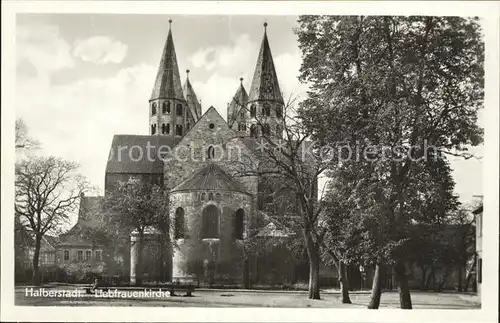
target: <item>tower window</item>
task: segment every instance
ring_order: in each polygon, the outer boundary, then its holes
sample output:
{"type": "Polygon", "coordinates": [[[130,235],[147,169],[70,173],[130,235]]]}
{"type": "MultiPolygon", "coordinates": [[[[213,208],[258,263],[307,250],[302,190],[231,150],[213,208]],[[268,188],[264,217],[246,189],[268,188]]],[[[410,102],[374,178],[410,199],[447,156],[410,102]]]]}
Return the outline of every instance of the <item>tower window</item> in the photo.
{"type": "Polygon", "coordinates": [[[206,195],[206,193],[201,193],[200,198],[201,201],[205,201],[206,195]]]}
{"type": "Polygon", "coordinates": [[[256,106],[254,105],[252,105],[250,109],[250,111],[251,117],[255,117],[256,115],[256,106]]]}
{"type": "Polygon", "coordinates": [[[170,114],[170,103],[168,100],[167,102],[163,102],[162,109],[163,114],[170,114]]]}
{"type": "Polygon", "coordinates": [[[183,131],[182,126],[183,125],[176,125],[176,135],[181,136],[182,136],[183,131]]]}
{"type": "Polygon", "coordinates": [[[220,193],[216,193],[215,196],[216,203],[217,202],[221,202],[221,194],[220,193]]]}
{"type": "Polygon", "coordinates": [[[244,210],[240,208],[236,211],[234,221],[234,231],[235,239],[243,239],[244,227],[244,210]]]}
{"type": "Polygon", "coordinates": [[[240,118],[245,118],[246,112],[244,107],[241,107],[240,112],[240,118]]]}
{"type": "Polygon", "coordinates": [[[210,192],[208,195],[208,199],[209,201],[213,201],[213,193],[210,192]]]}
{"type": "Polygon", "coordinates": [[[166,125],[166,134],[169,134],[170,132],[170,125],[168,122],[166,125]]]}
{"type": "Polygon", "coordinates": [[[183,116],[183,109],[182,104],[177,104],[176,108],[176,112],[177,116],[183,116]]]}
{"type": "Polygon", "coordinates": [[[238,130],[241,131],[246,131],[246,124],[244,123],[239,123],[238,126],[238,130]]]}
{"type": "Polygon", "coordinates": [[[254,124],[252,124],[250,128],[250,136],[253,137],[257,137],[257,126],[254,124]]]}
{"type": "Polygon", "coordinates": [[[283,113],[282,106],[278,104],[276,107],[276,117],[281,118],[282,118],[283,113]]]}
{"type": "Polygon", "coordinates": [[[164,134],[166,133],[166,125],[163,123],[161,126],[161,133],[164,134]]]}
{"type": "Polygon", "coordinates": [[[190,128],[190,124],[188,121],[187,126],[187,130],[191,129],[190,128]]]}
{"type": "Polygon", "coordinates": [[[214,129],[215,125],[212,123],[210,123],[209,126],[210,129],[214,129]]]}
{"type": "Polygon", "coordinates": [[[270,105],[266,103],[263,107],[262,114],[266,116],[270,116],[271,114],[271,109],[270,105]]]}
{"type": "Polygon", "coordinates": [[[264,124],[262,128],[262,131],[263,135],[269,135],[270,133],[270,128],[269,124],[264,124]]]}
{"type": "Polygon", "coordinates": [[[151,127],[151,133],[152,135],[156,134],[156,124],[152,124],[151,127]]]}
{"type": "Polygon", "coordinates": [[[174,232],[174,239],[183,239],[185,235],[184,232],[185,221],[184,218],[184,212],[183,208],[180,207],[176,209],[175,216],[174,225],[175,223],[174,232]]]}
{"type": "Polygon", "coordinates": [[[153,116],[156,115],[157,103],[155,102],[153,102],[152,107],[152,114],[153,116]]]}

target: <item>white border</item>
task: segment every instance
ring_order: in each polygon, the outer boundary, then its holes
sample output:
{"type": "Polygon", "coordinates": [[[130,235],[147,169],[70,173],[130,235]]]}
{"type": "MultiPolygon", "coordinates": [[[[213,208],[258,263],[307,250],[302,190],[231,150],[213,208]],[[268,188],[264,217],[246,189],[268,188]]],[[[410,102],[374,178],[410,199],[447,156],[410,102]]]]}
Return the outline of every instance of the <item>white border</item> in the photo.
{"type": "Polygon", "coordinates": [[[498,171],[499,63],[499,2],[398,2],[394,1],[342,2],[190,2],[83,1],[2,1],[2,131],[1,205],[2,209],[1,230],[1,321],[66,321],[70,320],[101,321],[207,321],[242,322],[259,321],[288,322],[315,321],[319,322],[332,321],[354,322],[363,321],[400,322],[422,321],[443,322],[496,322],[498,317],[497,309],[498,295],[498,182],[499,175],[498,171]],[[140,14],[201,14],[290,15],[308,14],[367,15],[454,15],[483,17],[486,47],[485,74],[485,110],[484,196],[483,271],[482,310],[418,310],[406,311],[394,309],[367,310],[363,309],[285,309],[263,308],[256,309],[218,308],[100,307],[14,307],[13,278],[13,213],[14,143],[15,95],[15,13],[117,13],[140,14]]]}

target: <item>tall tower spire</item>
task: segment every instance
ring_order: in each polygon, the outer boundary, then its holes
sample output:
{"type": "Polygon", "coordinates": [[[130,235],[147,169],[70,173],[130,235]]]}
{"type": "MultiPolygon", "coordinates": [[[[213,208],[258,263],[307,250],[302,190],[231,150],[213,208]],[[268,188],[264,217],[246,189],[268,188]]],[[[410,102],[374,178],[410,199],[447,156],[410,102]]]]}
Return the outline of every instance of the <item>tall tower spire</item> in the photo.
{"type": "MultiPolygon", "coordinates": [[[[201,110],[201,105],[193,88],[190,81],[189,76],[190,71],[189,68],[186,72],[186,81],[183,87],[183,91],[188,105],[188,124],[192,125],[202,116],[201,110]]],[[[189,126],[186,128],[190,128],[189,126]]]]}
{"type": "Polygon", "coordinates": [[[186,125],[188,122],[187,107],[187,103],[183,93],[175,49],[173,40],[171,24],[173,20],[169,19],[169,30],[160,61],[155,82],[149,102],[150,129],[149,131],[151,135],[183,136],[187,129],[186,125]]]}
{"type": "Polygon", "coordinates": [[[247,106],[248,99],[248,95],[243,85],[243,79],[241,76],[240,80],[240,84],[236,92],[231,101],[228,105],[227,110],[227,119],[229,127],[233,129],[238,131],[241,135],[245,135],[247,126],[246,125],[248,117],[247,106]]]}
{"type": "Polygon", "coordinates": [[[248,109],[250,113],[249,133],[251,136],[280,134],[284,103],[279,84],[267,35],[267,21],[264,25],[264,33],[250,89],[248,100],[248,109]]]}

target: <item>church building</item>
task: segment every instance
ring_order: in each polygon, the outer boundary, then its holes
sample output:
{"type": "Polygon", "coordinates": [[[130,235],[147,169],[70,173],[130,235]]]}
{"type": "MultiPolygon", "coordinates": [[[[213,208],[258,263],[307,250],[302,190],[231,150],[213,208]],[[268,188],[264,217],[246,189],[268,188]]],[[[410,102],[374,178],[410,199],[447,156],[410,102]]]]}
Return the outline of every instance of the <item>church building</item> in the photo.
{"type": "MultiPolygon", "coordinates": [[[[263,203],[273,202],[272,197],[280,193],[284,185],[276,183],[270,188],[263,185],[263,179],[255,175],[242,176],[257,168],[259,164],[258,140],[262,136],[282,136],[282,126],[284,103],[268,40],[266,24],[251,84],[248,93],[241,78],[233,98],[228,98],[227,120],[223,119],[215,107],[209,107],[203,114],[201,104],[190,81],[188,69],[182,85],[171,27],[168,33],[149,101],[145,103],[144,110],[149,116],[149,135],[114,135],[111,145],[110,158],[107,163],[105,177],[105,192],[113,190],[119,181],[137,179],[161,185],[169,191],[169,238],[175,241],[175,247],[170,252],[166,266],[160,268],[168,272],[166,276],[170,281],[206,283],[208,278],[228,284],[241,285],[245,281],[256,283],[293,283],[299,280],[307,280],[307,258],[297,260],[286,248],[259,252],[259,257],[250,259],[244,243],[252,230],[262,239],[295,239],[281,226],[264,213],[263,203]],[[151,152],[152,158],[146,158],[146,148],[151,152]],[[261,198],[265,190],[271,197],[261,198]]],[[[129,253],[124,255],[121,260],[122,272],[129,274],[131,283],[135,282],[137,259],[137,235],[131,231],[129,253]]],[[[156,276],[154,266],[144,265],[142,274],[148,277],[156,276]]],[[[149,230],[148,239],[154,242],[157,231],[149,230]]],[[[143,257],[145,263],[154,258],[154,253],[143,257]]],[[[82,197],[83,206],[89,197],[82,197]]]]}

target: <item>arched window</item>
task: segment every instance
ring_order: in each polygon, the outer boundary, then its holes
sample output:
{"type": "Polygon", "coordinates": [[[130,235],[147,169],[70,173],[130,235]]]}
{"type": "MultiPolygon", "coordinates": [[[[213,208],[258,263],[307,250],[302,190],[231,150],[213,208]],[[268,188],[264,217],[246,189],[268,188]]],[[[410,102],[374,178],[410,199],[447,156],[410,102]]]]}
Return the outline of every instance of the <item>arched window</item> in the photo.
{"type": "Polygon", "coordinates": [[[244,229],[244,210],[240,208],[236,211],[234,221],[234,233],[235,239],[243,239],[244,229]]]}
{"type": "Polygon", "coordinates": [[[213,200],[213,193],[210,192],[208,195],[208,200],[211,201],[213,200]]]}
{"type": "Polygon", "coordinates": [[[190,124],[188,121],[187,126],[187,130],[191,129],[190,128],[190,124]]]}
{"type": "Polygon", "coordinates": [[[176,135],[181,136],[182,136],[183,131],[182,126],[183,125],[176,125],[176,135]]]}
{"type": "Polygon", "coordinates": [[[215,156],[215,148],[213,146],[209,146],[207,150],[207,159],[213,159],[215,156]]]}
{"type": "Polygon", "coordinates": [[[200,198],[201,201],[205,201],[206,195],[206,193],[201,193],[200,198]]]}
{"type": "Polygon", "coordinates": [[[152,124],[151,127],[151,133],[153,136],[156,132],[156,124],[152,124]]]}
{"type": "Polygon", "coordinates": [[[278,104],[277,106],[276,104],[276,117],[281,118],[282,118],[283,113],[282,106],[278,104]]]}
{"type": "Polygon", "coordinates": [[[184,216],[184,212],[183,208],[179,207],[176,210],[175,214],[174,227],[174,239],[182,239],[185,237],[184,232],[185,221],[184,216]]]}
{"type": "Polygon", "coordinates": [[[250,109],[250,111],[251,117],[255,117],[256,115],[256,106],[254,105],[252,105],[250,109]]]}
{"type": "Polygon", "coordinates": [[[252,124],[250,128],[250,136],[253,137],[257,137],[257,126],[254,124],[252,124]]]}
{"type": "Polygon", "coordinates": [[[166,125],[163,123],[161,126],[161,133],[164,134],[166,133],[166,125]]]}
{"type": "Polygon", "coordinates": [[[239,123],[238,126],[238,130],[241,131],[246,131],[246,124],[244,123],[239,123]]]}
{"type": "Polygon", "coordinates": [[[269,135],[270,133],[270,128],[269,124],[264,124],[262,128],[262,131],[263,135],[269,135]]]}
{"type": "Polygon", "coordinates": [[[156,115],[157,103],[155,102],[153,102],[152,107],[152,114],[153,116],[156,115]]]}
{"type": "Polygon", "coordinates": [[[203,210],[202,221],[202,233],[201,231],[202,238],[219,238],[219,213],[218,208],[214,205],[209,205],[203,210]]]}
{"type": "Polygon", "coordinates": [[[240,110],[240,118],[245,118],[246,113],[246,109],[243,107],[241,107],[240,110]]]}
{"type": "Polygon", "coordinates": [[[176,112],[177,116],[183,116],[183,109],[182,104],[177,104],[176,108],[176,112]]]}
{"type": "Polygon", "coordinates": [[[217,202],[221,202],[221,194],[220,193],[216,193],[215,196],[216,203],[217,202]]]}
{"type": "Polygon", "coordinates": [[[166,134],[169,134],[170,132],[170,125],[168,122],[166,125],[166,134]]]}
{"type": "Polygon", "coordinates": [[[167,102],[163,102],[162,109],[163,114],[170,114],[170,103],[168,100],[167,102]]]}
{"type": "Polygon", "coordinates": [[[271,108],[269,104],[265,103],[263,107],[262,114],[266,116],[270,116],[271,112],[271,108]]]}

